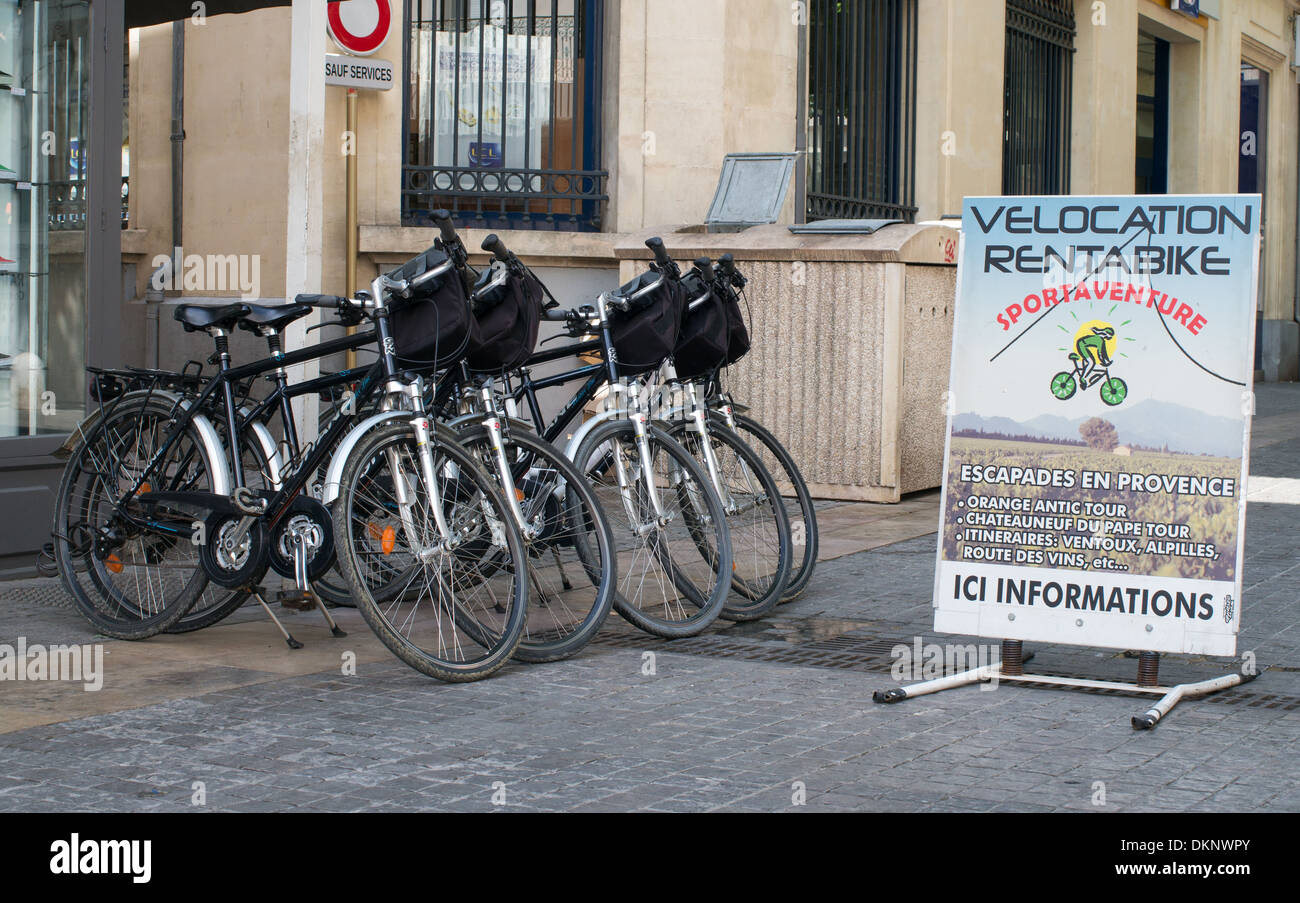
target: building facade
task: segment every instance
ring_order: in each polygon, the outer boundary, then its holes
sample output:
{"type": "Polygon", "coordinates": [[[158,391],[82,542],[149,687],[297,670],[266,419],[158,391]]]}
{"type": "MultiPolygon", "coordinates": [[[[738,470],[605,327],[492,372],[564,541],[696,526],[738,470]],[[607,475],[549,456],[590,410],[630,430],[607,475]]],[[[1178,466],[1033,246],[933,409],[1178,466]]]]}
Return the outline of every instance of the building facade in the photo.
{"type": "Polygon", "coordinates": [[[839,218],[929,221],[960,213],[963,196],[1002,194],[1261,193],[1265,199],[1257,370],[1268,380],[1297,377],[1297,130],[1300,120],[1294,33],[1300,0],[550,0],[347,0],[348,23],[364,32],[388,15],[388,37],[369,58],[393,64],[393,89],[357,92],[354,129],[348,129],[348,92],[312,75],[327,53],[341,52],[326,36],[324,4],[298,0],[211,2],[202,16],[186,2],[108,0],[0,0],[0,104],[5,104],[0,180],[7,216],[0,271],[0,498],[14,515],[0,525],[0,573],[25,570],[43,538],[59,463],[49,456],[89,405],[81,372],[85,364],[179,364],[210,349],[177,331],[155,303],[245,296],[277,300],[303,290],[349,291],[348,164],[355,166],[356,282],[432,244],[431,210],[452,209],[472,248],[491,230],[542,272],[557,293],[576,298],[609,287],[620,275],[619,249],[643,233],[701,229],[727,153],[777,152],[797,155],[780,223],[839,218]]]}

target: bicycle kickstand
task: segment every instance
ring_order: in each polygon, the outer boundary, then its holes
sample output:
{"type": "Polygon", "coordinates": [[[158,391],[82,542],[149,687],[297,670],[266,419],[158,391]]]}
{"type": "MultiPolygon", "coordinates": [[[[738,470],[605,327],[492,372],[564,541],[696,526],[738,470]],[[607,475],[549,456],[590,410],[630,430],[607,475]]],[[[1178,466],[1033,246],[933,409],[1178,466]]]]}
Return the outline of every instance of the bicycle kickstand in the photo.
{"type": "Polygon", "coordinates": [[[261,605],[283,636],[290,649],[299,649],[303,648],[303,644],[295,639],[287,630],[265,599],[261,591],[260,587],[252,587],[251,592],[253,596],[261,605]]]}

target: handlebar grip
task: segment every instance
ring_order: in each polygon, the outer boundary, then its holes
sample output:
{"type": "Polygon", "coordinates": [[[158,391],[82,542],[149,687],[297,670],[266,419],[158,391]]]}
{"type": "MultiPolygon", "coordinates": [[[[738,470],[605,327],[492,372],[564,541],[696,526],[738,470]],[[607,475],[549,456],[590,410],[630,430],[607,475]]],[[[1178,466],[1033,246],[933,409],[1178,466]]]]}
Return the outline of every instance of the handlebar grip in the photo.
{"type": "Polygon", "coordinates": [[[718,262],[723,274],[729,277],[735,274],[736,270],[734,262],[734,257],[730,252],[720,257],[718,262]]]}
{"type": "Polygon", "coordinates": [[[661,238],[657,237],[653,237],[645,241],[646,247],[651,250],[657,263],[662,266],[672,266],[672,259],[668,254],[661,238]]]}
{"type": "Polygon", "coordinates": [[[712,261],[706,256],[701,256],[695,260],[695,265],[703,281],[708,285],[712,285],[716,279],[716,275],[713,268],[712,261]]]}
{"type": "Polygon", "coordinates": [[[453,224],[451,214],[446,209],[440,209],[432,212],[432,219],[438,227],[444,242],[453,242],[459,240],[458,236],[453,224]]]}
{"type": "Polygon", "coordinates": [[[339,296],[320,294],[300,294],[295,297],[294,303],[305,305],[315,308],[335,308],[348,303],[347,299],[339,296]]]}
{"type": "Polygon", "coordinates": [[[496,259],[504,263],[509,263],[511,259],[511,253],[497,234],[493,233],[485,238],[481,246],[483,250],[493,254],[496,259]]]}

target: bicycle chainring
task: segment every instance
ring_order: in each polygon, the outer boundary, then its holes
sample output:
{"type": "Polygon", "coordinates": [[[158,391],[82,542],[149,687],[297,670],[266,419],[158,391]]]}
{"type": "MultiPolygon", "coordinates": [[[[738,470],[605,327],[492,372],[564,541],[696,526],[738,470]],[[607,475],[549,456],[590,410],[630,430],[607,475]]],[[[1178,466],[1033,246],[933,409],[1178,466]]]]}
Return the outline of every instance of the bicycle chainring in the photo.
{"type": "Polygon", "coordinates": [[[214,513],[204,523],[207,541],[199,547],[200,564],[210,581],[224,588],[239,589],[255,586],[260,583],[268,568],[271,550],[264,521],[254,520],[240,542],[230,546],[243,515],[214,513]]]}
{"type": "Polygon", "coordinates": [[[309,581],[314,581],[324,576],[334,564],[336,557],[332,529],[332,519],[329,511],[320,501],[301,494],[291,503],[288,512],[275,529],[270,549],[270,567],[278,574],[289,579],[295,579],[294,538],[296,532],[307,539],[307,576],[309,581]]]}

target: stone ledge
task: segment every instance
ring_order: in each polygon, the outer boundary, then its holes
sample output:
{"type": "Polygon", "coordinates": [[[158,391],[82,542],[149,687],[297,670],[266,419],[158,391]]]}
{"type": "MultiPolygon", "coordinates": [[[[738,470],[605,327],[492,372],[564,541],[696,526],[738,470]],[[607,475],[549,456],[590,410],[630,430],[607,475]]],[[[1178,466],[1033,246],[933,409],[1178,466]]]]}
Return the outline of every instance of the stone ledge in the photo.
{"type": "Polygon", "coordinates": [[[689,260],[702,255],[713,257],[729,252],[747,260],[871,262],[955,266],[959,231],[955,228],[932,224],[900,224],[888,226],[870,235],[818,234],[792,234],[786,225],[774,224],[754,227],[735,233],[706,233],[691,225],[664,226],[620,236],[614,251],[620,260],[648,260],[652,257],[643,244],[647,238],[660,236],[669,252],[677,260],[689,260]]]}
{"type": "MultiPolygon", "coordinates": [[[[617,265],[613,246],[621,236],[616,233],[551,232],[528,230],[501,230],[496,232],[511,250],[527,263],[540,267],[611,268],[617,265]]],[[[381,265],[400,264],[431,246],[440,233],[437,228],[372,225],[361,225],[359,240],[359,253],[381,265]]],[[[489,230],[457,228],[471,255],[471,262],[479,264],[488,261],[488,255],[479,250],[482,241],[493,232],[489,230]]]]}

